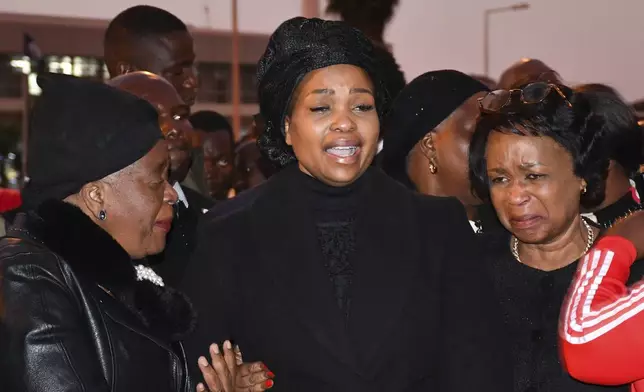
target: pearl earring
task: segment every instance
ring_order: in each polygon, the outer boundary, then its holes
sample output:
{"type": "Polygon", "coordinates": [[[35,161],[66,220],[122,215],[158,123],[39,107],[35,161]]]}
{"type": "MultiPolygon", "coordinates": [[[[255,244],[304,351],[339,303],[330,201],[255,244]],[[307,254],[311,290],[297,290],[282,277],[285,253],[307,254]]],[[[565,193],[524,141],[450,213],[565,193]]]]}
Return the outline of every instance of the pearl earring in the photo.
{"type": "Polygon", "coordinates": [[[106,219],[106,212],[103,210],[101,210],[98,215],[98,219],[102,221],[105,221],[106,219]]]}

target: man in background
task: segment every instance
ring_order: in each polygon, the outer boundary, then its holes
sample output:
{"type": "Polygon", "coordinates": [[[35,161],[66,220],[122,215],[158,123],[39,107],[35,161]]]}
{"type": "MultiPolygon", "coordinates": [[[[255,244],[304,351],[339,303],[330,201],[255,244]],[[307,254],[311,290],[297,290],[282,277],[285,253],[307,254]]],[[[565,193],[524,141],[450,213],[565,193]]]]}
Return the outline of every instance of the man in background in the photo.
{"type": "Polygon", "coordinates": [[[182,277],[191,253],[195,246],[195,232],[199,217],[207,210],[212,207],[214,203],[197,192],[180,186],[176,182],[184,177],[187,172],[186,166],[182,165],[183,160],[189,159],[190,143],[186,136],[194,131],[188,119],[189,115],[189,109],[172,85],[162,77],[148,72],[136,71],[112,79],[107,83],[115,87],[121,89],[148,101],[156,108],[159,114],[159,121],[164,137],[169,141],[171,165],[171,181],[175,181],[174,187],[178,195],[178,201],[174,207],[175,217],[172,228],[167,237],[167,245],[163,253],[148,258],[164,281],[171,286],[175,285],[182,277]]]}
{"type": "Polygon", "coordinates": [[[557,72],[540,60],[527,58],[523,58],[504,71],[500,77],[497,87],[499,89],[515,89],[529,83],[538,81],[550,83],[563,83],[561,76],[557,72]]]}
{"type": "Polygon", "coordinates": [[[114,77],[135,71],[147,71],[161,76],[167,80],[174,86],[186,105],[191,106],[196,102],[197,82],[194,68],[195,56],[193,39],[186,26],[179,18],[165,10],[147,5],[139,5],[127,9],[115,17],[109,24],[104,37],[104,57],[110,76],[114,77]]]}
{"type": "Polygon", "coordinates": [[[232,127],[224,116],[214,111],[200,111],[190,115],[190,121],[194,129],[200,136],[202,142],[203,162],[203,168],[195,168],[198,170],[202,170],[208,194],[215,200],[224,200],[228,199],[233,188],[234,178],[234,137],[232,127]]]}

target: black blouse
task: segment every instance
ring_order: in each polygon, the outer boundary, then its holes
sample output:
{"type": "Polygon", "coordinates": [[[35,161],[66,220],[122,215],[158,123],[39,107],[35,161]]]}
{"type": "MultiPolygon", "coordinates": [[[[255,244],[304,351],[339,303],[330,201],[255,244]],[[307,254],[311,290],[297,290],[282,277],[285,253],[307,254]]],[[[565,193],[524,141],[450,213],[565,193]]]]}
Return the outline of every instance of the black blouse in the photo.
{"type": "MultiPolygon", "coordinates": [[[[561,306],[570,284],[576,271],[577,261],[555,271],[542,271],[520,263],[511,255],[509,234],[494,240],[494,256],[490,262],[489,267],[494,279],[496,293],[500,302],[514,363],[514,392],[562,392],[629,391],[629,386],[607,387],[584,384],[571,378],[562,367],[558,350],[558,322],[561,306]]],[[[631,280],[636,281],[641,278],[644,268],[644,261],[633,265],[631,280]]]]}

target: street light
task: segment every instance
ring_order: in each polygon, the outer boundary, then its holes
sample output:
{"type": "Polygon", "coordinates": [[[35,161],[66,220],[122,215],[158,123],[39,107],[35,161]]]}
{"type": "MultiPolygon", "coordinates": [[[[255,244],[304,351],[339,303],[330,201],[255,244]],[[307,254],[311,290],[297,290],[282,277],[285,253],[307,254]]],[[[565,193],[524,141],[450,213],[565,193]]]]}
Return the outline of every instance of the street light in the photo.
{"type": "Polygon", "coordinates": [[[484,10],[484,74],[490,78],[489,69],[490,60],[489,57],[489,26],[490,16],[493,14],[526,10],[530,8],[530,3],[523,2],[507,6],[488,9],[484,10]]]}

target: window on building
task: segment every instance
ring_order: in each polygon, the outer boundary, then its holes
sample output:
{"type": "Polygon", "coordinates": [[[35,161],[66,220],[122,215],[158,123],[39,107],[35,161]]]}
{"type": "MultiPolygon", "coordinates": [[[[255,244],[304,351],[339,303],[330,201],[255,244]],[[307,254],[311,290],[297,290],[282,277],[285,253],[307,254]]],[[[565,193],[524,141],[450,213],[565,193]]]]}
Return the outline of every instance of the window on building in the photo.
{"type": "Polygon", "coordinates": [[[22,96],[22,75],[29,72],[30,66],[29,62],[24,60],[23,56],[12,56],[5,54],[0,54],[0,97],[7,98],[18,98],[22,96]]]}
{"type": "Polygon", "coordinates": [[[21,113],[4,112],[0,112],[0,155],[5,155],[11,152],[18,152],[20,140],[21,140],[22,123],[23,119],[21,113]]]}
{"type": "Polygon", "coordinates": [[[78,57],[74,57],[72,65],[72,75],[79,77],[98,78],[102,78],[99,65],[99,60],[95,58],[78,57]]]}
{"type": "MultiPolygon", "coordinates": [[[[47,56],[45,59],[45,68],[48,72],[57,73],[61,73],[81,77],[103,80],[108,79],[107,69],[101,59],[89,57],[72,56],[47,56]]],[[[9,62],[12,69],[18,74],[22,73],[28,75],[28,86],[30,95],[40,95],[41,90],[37,83],[37,76],[34,72],[30,59],[25,56],[12,56],[9,62]]],[[[18,80],[18,89],[20,89],[20,80],[18,80]]],[[[0,83],[0,89],[2,89],[4,83],[0,83]]],[[[7,63],[0,58],[2,64],[7,63]]]]}
{"type": "Polygon", "coordinates": [[[240,73],[241,95],[241,102],[246,103],[258,103],[257,92],[257,88],[256,65],[245,64],[240,66],[240,73]]]}
{"type": "Polygon", "coordinates": [[[198,101],[203,102],[227,103],[231,101],[231,72],[230,65],[219,63],[200,63],[197,65],[198,73],[199,87],[197,97],[198,101]]]}
{"type": "Polygon", "coordinates": [[[59,73],[69,75],[71,75],[73,67],[72,60],[71,56],[48,56],[46,59],[48,72],[55,73],[59,73]]]}

